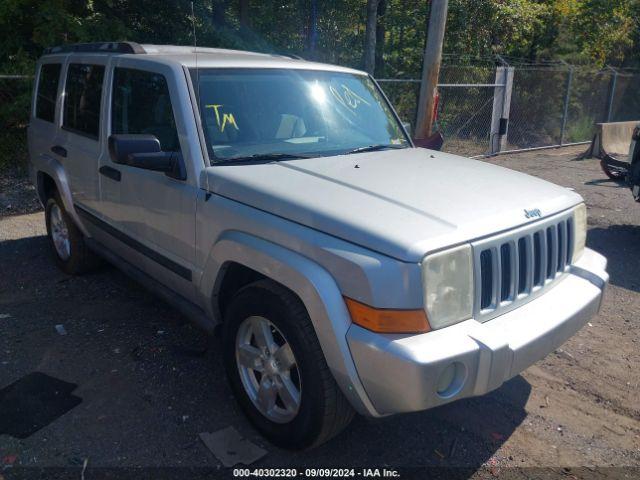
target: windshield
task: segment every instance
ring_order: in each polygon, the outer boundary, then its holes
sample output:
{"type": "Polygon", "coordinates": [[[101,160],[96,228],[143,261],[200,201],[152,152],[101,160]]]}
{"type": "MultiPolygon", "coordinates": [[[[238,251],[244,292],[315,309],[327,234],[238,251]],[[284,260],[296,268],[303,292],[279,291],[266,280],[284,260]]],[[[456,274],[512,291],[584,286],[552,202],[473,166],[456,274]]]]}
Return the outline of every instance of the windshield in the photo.
{"type": "Polygon", "coordinates": [[[199,97],[203,128],[211,162],[225,162],[264,158],[271,159],[344,154],[354,151],[379,150],[389,148],[402,148],[411,146],[391,109],[371,79],[366,76],[336,72],[282,69],[202,69],[191,72],[199,97]]]}

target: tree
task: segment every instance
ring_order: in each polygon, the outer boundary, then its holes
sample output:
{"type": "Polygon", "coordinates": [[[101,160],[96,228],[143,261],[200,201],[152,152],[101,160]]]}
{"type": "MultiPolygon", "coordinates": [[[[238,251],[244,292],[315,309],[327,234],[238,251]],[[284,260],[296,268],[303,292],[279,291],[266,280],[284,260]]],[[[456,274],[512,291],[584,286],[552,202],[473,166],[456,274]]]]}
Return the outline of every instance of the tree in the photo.
{"type": "Polygon", "coordinates": [[[375,61],[375,76],[379,78],[384,77],[384,54],[386,43],[386,38],[385,18],[387,6],[387,0],[379,0],[377,12],[376,38],[375,61]]]}
{"type": "Polygon", "coordinates": [[[250,15],[249,4],[249,0],[239,0],[239,20],[241,28],[250,28],[251,24],[250,15]]]}
{"type": "Polygon", "coordinates": [[[229,0],[212,0],[212,21],[215,26],[223,28],[227,27],[227,20],[226,11],[228,6],[229,0]]]}
{"type": "Polygon", "coordinates": [[[364,70],[371,74],[374,73],[375,66],[376,44],[376,33],[377,23],[378,5],[380,0],[367,0],[367,10],[365,38],[363,58],[364,70]]]}
{"type": "Polygon", "coordinates": [[[598,64],[603,65],[607,64],[622,65],[627,57],[637,54],[637,45],[634,45],[634,37],[640,27],[638,20],[633,14],[638,12],[638,2],[633,0],[584,0],[578,3],[572,23],[571,28],[573,36],[583,55],[598,64]]]}
{"type": "Polygon", "coordinates": [[[309,21],[307,31],[307,39],[308,53],[310,58],[314,59],[316,55],[316,51],[318,34],[318,4],[317,0],[310,0],[310,8],[309,21]]]}

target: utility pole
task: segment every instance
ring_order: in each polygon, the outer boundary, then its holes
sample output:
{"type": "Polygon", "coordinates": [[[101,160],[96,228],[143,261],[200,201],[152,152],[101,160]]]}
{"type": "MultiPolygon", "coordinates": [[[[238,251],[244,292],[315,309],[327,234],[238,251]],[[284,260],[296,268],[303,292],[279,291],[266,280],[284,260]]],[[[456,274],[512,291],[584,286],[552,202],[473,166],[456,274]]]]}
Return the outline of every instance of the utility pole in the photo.
{"type": "Polygon", "coordinates": [[[448,0],[431,0],[430,14],[427,39],[424,56],[415,132],[415,138],[426,139],[431,135],[434,119],[434,106],[441,61],[448,5],[448,0]]]}
{"type": "Polygon", "coordinates": [[[375,70],[376,48],[377,34],[376,36],[377,24],[377,17],[379,0],[367,0],[367,15],[365,37],[364,60],[364,68],[369,74],[373,75],[375,70]]]}

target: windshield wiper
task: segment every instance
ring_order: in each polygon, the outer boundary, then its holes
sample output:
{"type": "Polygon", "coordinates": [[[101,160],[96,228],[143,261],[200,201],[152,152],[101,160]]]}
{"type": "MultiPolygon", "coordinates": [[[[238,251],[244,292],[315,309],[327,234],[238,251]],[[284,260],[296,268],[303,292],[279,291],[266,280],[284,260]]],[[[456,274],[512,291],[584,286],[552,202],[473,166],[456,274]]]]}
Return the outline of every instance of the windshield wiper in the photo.
{"type": "Polygon", "coordinates": [[[373,145],[365,146],[353,149],[341,154],[345,155],[357,153],[370,152],[382,150],[387,149],[403,149],[407,147],[405,145],[387,144],[377,144],[373,145]]]}
{"type": "Polygon", "coordinates": [[[253,154],[248,156],[233,157],[226,159],[219,160],[222,163],[251,162],[254,161],[259,162],[263,161],[265,162],[282,160],[293,159],[314,158],[310,155],[295,153],[272,152],[274,153],[253,154]]]}

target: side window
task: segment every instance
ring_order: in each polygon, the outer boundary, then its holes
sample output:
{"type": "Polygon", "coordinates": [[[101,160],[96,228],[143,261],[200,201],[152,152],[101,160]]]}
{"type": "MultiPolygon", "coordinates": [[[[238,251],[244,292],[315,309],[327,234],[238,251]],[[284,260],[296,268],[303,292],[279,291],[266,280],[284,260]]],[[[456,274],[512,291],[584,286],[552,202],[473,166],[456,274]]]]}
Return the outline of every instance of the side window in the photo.
{"type": "Polygon", "coordinates": [[[180,150],[179,142],[167,82],[163,75],[151,72],[125,68],[114,68],[112,103],[112,134],[153,134],[159,139],[162,150],[168,152],[180,150]]]}
{"type": "Polygon", "coordinates": [[[99,135],[101,97],[105,66],[84,64],[70,64],[68,68],[65,92],[63,123],[65,129],[97,139],[99,135]]]}
{"type": "Polygon", "coordinates": [[[61,69],[61,64],[53,63],[49,64],[42,64],[37,88],[36,105],[36,117],[49,122],[54,122],[56,100],[58,88],[61,69]]]}

